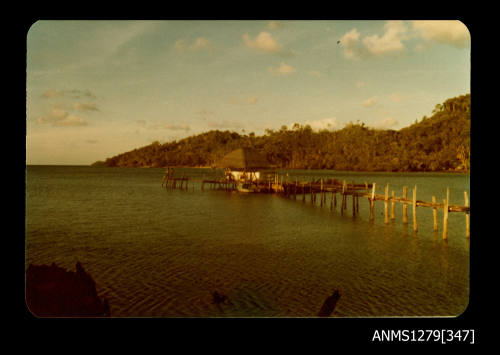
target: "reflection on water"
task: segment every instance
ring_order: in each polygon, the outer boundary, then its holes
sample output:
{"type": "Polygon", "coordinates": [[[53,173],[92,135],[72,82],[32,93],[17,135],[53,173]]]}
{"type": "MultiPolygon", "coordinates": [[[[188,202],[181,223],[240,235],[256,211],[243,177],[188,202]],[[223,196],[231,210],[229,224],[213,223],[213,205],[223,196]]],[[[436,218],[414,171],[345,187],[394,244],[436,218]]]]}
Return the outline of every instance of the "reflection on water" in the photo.
{"type": "MultiPolygon", "coordinates": [[[[83,167],[31,167],[27,168],[26,263],[54,263],[72,270],[77,259],[93,275],[100,293],[109,299],[113,316],[168,317],[308,317],[316,315],[326,297],[338,288],[342,294],[333,315],[346,317],[369,316],[456,316],[467,307],[469,291],[469,242],[465,237],[465,217],[459,213],[450,213],[448,241],[443,241],[441,233],[442,210],[437,212],[441,230],[433,231],[432,208],[418,208],[418,233],[413,233],[411,208],[407,208],[409,224],[402,224],[401,204],[396,204],[396,219],[384,225],[383,202],[375,203],[375,221],[369,221],[369,203],[364,199],[359,200],[359,214],[352,216],[350,197],[343,215],[339,212],[340,198],[335,209],[330,210],[331,195],[323,208],[311,203],[309,196],[303,204],[300,194],[296,200],[268,194],[241,194],[210,190],[201,191],[200,183],[191,183],[187,191],[161,189],[162,169],[130,169],[83,167]],[[228,296],[231,304],[214,304],[212,294],[216,290],[228,296]]],[[[377,194],[389,183],[400,197],[403,186],[418,185],[419,199],[430,201],[433,194],[440,198],[450,186],[452,204],[462,204],[463,190],[469,190],[469,175],[447,174],[372,174],[307,171],[290,171],[290,176],[318,177],[322,175],[359,182],[377,182],[377,194]]],[[[208,169],[184,169],[186,176],[199,178],[212,172],[208,169]]]]}

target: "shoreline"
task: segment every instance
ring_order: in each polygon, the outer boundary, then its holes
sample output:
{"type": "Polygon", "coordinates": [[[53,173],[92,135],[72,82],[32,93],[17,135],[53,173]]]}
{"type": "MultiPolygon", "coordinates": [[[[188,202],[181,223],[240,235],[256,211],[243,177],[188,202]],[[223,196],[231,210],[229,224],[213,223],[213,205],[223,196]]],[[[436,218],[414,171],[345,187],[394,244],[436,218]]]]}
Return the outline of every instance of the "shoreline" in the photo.
{"type": "MultiPolygon", "coordinates": [[[[294,171],[298,170],[311,171],[325,171],[343,173],[392,173],[396,174],[400,173],[404,174],[419,173],[432,173],[455,174],[470,174],[470,170],[438,170],[434,171],[426,170],[400,171],[378,170],[345,170],[323,169],[294,168],[274,168],[265,170],[284,171],[294,171]]],[[[145,169],[165,169],[168,167],[138,166],[114,166],[98,165],[98,166],[90,164],[86,165],[78,165],[34,164],[26,164],[26,167],[72,167],[117,168],[130,169],[128,168],[145,169]]],[[[171,168],[186,169],[212,169],[212,166],[170,166],[171,168]]]]}

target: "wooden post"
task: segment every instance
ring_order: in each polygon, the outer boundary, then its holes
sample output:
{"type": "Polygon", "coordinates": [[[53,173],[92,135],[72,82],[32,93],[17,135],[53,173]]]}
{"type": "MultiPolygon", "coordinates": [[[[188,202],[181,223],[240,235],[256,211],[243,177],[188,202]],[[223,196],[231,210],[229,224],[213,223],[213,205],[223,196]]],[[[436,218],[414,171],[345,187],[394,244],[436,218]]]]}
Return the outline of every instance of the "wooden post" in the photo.
{"type": "Polygon", "coordinates": [[[296,200],[297,189],[298,179],[297,177],[296,177],[294,189],[294,200],[296,200]]]}
{"type": "Polygon", "coordinates": [[[330,211],[334,210],[333,209],[333,205],[334,197],[335,194],[333,190],[332,191],[331,200],[330,207],[330,211]]]}
{"type": "MultiPolygon", "coordinates": [[[[407,224],[408,223],[407,210],[407,205],[406,201],[404,202],[403,203],[403,224],[407,224]]],[[[406,200],[407,198],[407,186],[404,186],[403,189],[403,199],[406,200]]]]}
{"type": "MultiPolygon", "coordinates": [[[[469,238],[470,236],[470,213],[468,212],[466,212],[466,237],[469,238]]],[[[468,207],[469,207],[469,200],[467,191],[464,191],[465,206],[468,207]]]]}
{"type": "Polygon", "coordinates": [[[387,183],[385,190],[384,210],[384,223],[387,224],[389,223],[388,208],[388,202],[389,190],[389,186],[387,183]]]}
{"type": "Polygon", "coordinates": [[[370,220],[374,220],[374,203],[375,193],[376,183],[373,183],[372,186],[372,192],[370,202],[370,220]]]}
{"type": "Polygon", "coordinates": [[[345,209],[347,209],[347,195],[346,195],[348,187],[346,180],[344,180],[344,190],[343,207],[345,209]]]}
{"type": "Polygon", "coordinates": [[[443,223],[443,239],[447,240],[448,228],[448,222],[449,202],[449,188],[447,188],[446,199],[443,200],[444,204],[443,210],[444,208],[443,223]]]}
{"type": "Polygon", "coordinates": [[[413,190],[413,228],[414,232],[417,232],[418,230],[416,212],[416,197],[417,187],[416,184],[413,190]]]}
{"type": "Polygon", "coordinates": [[[311,203],[314,203],[314,198],[313,194],[312,181],[308,184],[310,185],[310,197],[311,203]]]}
{"type": "Polygon", "coordinates": [[[352,195],[352,211],[353,217],[355,216],[356,212],[355,199],[356,197],[354,193],[352,195]]]}
{"type": "Polygon", "coordinates": [[[321,186],[320,201],[320,205],[322,208],[323,204],[323,184],[324,182],[322,177],[321,180],[321,186]]]}
{"type": "MultiPolygon", "coordinates": [[[[438,230],[437,215],[437,210],[436,206],[433,206],[433,231],[437,231],[438,230]]],[[[435,204],[436,204],[436,197],[434,196],[432,196],[432,203],[435,204]]]]}
{"type": "Polygon", "coordinates": [[[343,215],[344,205],[345,189],[345,179],[342,184],[341,200],[341,204],[340,209],[341,215],[343,215]]]}
{"type": "Polygon", "coordinates": [[[345,179],[343,182],[342,194],[341,211],[342,216],[343,214],[344,209],[346,209],[346,194],[347,184],[345,179]]]}
{"type": "Polygon", "coordinates": [[[302,183],[302,202],[304,203],[306,199],[305,183],[303,178],[302,183]]]}
{"type": "Polygon", "coordinates": [[[395,192],[396,191],[392,190],[391,199],[392,197],[391,206],[391,220],[394,220],[395,218],[395,204],[394,200],[395,196],[395,192]]]}

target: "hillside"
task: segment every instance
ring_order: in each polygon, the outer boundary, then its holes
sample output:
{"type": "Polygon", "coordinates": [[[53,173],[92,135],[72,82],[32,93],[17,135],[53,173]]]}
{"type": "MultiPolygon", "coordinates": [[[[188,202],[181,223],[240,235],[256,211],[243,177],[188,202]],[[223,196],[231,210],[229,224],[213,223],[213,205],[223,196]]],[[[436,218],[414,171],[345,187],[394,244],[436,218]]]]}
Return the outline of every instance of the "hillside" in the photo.
{"type": "Polygon", "coordinates": [[[267,130],[264,135],[258,137],[254,134],[242,135],[235,132],[214,130],[175,141],[162,144],[155,142],[147,146],[124,153],[93,164],[114,167],[210,166],[227,153],[239,147],[252,147],[266,154],[269,161],[279,168],[352,170],[365,171],[431,171],[470,170],[470,94],[446,100],[443,104],[437,104],[431,117],[424,117],[410,126],[397,131],[393,130],[379,130],[367,127],[362,123],[350,123],[342,129],[335,131],[313,131],[309,125],[304,126],[297,124],[290,128],[284,126],[279,130],[267,130]]]}

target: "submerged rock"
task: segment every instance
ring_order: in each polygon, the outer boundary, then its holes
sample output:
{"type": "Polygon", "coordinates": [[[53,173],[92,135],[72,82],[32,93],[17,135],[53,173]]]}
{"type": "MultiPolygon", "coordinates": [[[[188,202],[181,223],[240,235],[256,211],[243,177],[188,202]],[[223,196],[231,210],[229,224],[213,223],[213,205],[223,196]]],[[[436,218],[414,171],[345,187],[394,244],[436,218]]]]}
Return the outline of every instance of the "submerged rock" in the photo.
{"type": "Polygon", "coordinates": [[[215,291],[213,292],[212,293],[213,299],[213,303],[216,304],[227,304],[230,302],[227,296],[223,294],[218,292],[219,291],[215,291]]]}
{"type": "Polygon", "coordinates": [[[341,296],[339,291],[335,290],[333,294],[331,296],[327,297],[318,314],[319,317],[326,317],[330,316],[333,312],[337,303],[341,296]]]}
{"type": "Polygon", "coordinates": [[[49,266],[45,265],[36,265],[30,264],[26,272],[26,302],[29,310],[37,317],[105,317],[110,316],[110,307],[107,299],[101,299],[97,294],[95,281],[84,269],[80,262],[76,262],[76,272],[66,270],[53,263],[49,266]]]}

